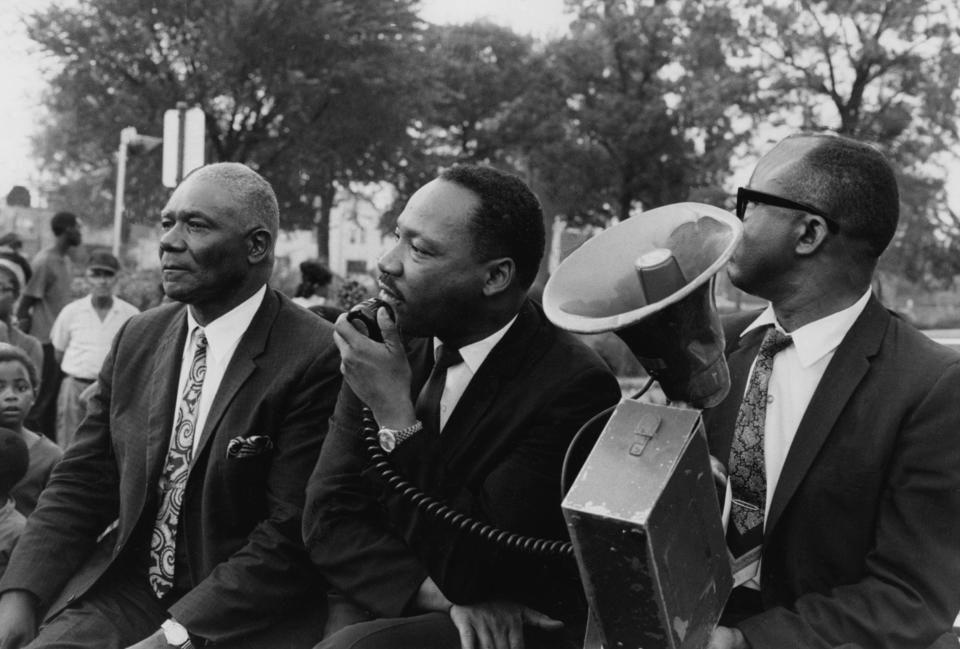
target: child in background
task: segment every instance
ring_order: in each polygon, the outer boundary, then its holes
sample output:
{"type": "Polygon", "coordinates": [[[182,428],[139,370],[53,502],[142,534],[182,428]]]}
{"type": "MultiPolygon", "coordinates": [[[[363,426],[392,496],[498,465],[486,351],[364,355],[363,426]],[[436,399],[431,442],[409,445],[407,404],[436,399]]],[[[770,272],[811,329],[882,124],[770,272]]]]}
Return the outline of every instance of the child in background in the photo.
{"type": "Polygon", "coordinates": [[[14,485],[10,493],[20,513],[27,517],[34,510],[40,493],[46,485],[53,468],[62,456],[63,452],[58,445],[51,440],[24,427],[24,420],[32,407],[39,384],[36,368],[24,351],[10,344],[0,343],[0,426],[14,432],[23,440],[28,450],[29,464],[25,476],[14,485]]]}
{"type": "Polygon", "coordinates": [[[22,437],[14,431],[0,428],[0,504],[0,564],[0,576],[5,571],[13,548],[25,525],[26,520],[23,514],[17,511],[14,501],[10,494],[12,486],[20,481],[26,473],[29,461],[27,446],[22,437]]]}

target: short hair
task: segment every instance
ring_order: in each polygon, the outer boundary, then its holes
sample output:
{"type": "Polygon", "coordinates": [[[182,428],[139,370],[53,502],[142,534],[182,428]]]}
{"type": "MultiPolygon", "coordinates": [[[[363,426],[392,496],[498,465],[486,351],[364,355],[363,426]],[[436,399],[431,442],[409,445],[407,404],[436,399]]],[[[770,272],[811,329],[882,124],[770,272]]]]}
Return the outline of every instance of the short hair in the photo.
{"type": "Polygon", "coordinates": [[[895,172],[883,154],[869,144],[846,137],[823,133],[803,133],[789,137],[813,138],[818,143],[798,161],[788,185],[789,189],[823,210],[840,224],[844,236],[864,242],[873,258],[879,257],[889,244],[895,234],[899,218],[899,196],[895,172]]]}
{"type": "Polygon", "coordinates": [[[55,236],[58,236],[64,232],[69,228],[78,224],[78,219],[76,215],[71,212],[65,211],[61,211],[54,214],[50,222],[51,228],[55,236]]]}
{"type": "Polygon", "coordinates": [[[23,349],[8,343],[0,343],[0,363],[5,362],[18,362],[22,364],[26,371],[32,387],[36,393],[39,388],[39,380],[38,371],[34,363],[23,349]]]}
{"type": "Polygon", "coordinates": [[[12,430],[5,428],[0,428],[0,495],[8,498],[12,488],[26,476],[29,465],[29,451],[25,441],[21,435],[12,430]]]}
{"type": "Polygon", "coordinates": [[[503,256],[512,258],[516,265],[516,278],[520,287],[527,290],[536,278],[545,247],[545,230],[541,205],[536,196],[522,180],[516,176],[493,168],[473,165],[458,165],[440,173],[440,179],[457,184],[474,193],[480,201],[471,221],[474,255],[483,261],[503,256]]]}
{"type": "Polygon", "coordinates": [[[237,196],[245,207],[245,214],[238,215],[245,223],[266,228],[272,235],[272,244],[275,245],[279,226],[279,207],[275,192],[269,182],[258,173],[244,164],[233,162],[219,162],[200,167],[193,171],[185,178],[209,179],[225,187],[233,194],[237,196]]]}
{"type": "Polygon", "coordinates": [[[0,272],[6,275],[11,281],[13,285],[15,298],[19,297],[22,288],[21,283],[21,276],[17,271],[17,266],[11,261],[0,256],[0,272]]]}

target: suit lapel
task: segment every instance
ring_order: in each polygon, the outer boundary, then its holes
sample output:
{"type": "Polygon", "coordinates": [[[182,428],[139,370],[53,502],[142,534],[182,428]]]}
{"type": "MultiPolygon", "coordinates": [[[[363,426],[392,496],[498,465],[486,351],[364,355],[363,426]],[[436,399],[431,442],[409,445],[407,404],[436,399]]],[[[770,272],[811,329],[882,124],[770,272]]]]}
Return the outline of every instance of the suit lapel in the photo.
{"type": "MultiPolygon", "coordinates": [[[[260,306],[246,331],[241,338],[226,370],[217,392],[214,397],[204,425],[200,440],[191,460],[191,468],[195,465],[219,424],[234,397],[256,368],[255,360],[265,349],[268,336],[280,307],[279,298],[268,288],[260,306]]],[[[267,434],[256,431],[250,431],[254,434],[267,434]]]]}
{"type": "Polygon", "coordinates": [[[146,447],[147,459],[146,465],[148,474],[146,484],[154,484],[158,481],[168,449],[173,426],[173,420],[178,396],[177,392],[181,363],[186,336],[187,319],[185,307],[177,311],[160,337],[154,356],[154,363],[150,377],[163,377],[159,382],[144,386],[151,396],[149,401],[147,427],[148,442],[146,447]]]}
{"type": "Polygon", "coordinates": [[[539,328],[539,318],[536,310],[528,301],[520,311],[517,320],[498,344],[494,347],[468,385],[449,418],[441,436],[441,452],[448,467],[469,452],[471,446],[477,435],[481,423],[506,381],[520,370],[532,347],[538,343],[535,335],[539,328]]]}
{"type": "Polygon", "coordinates": [[[870,360],[878,351],[891,317],[875,297],[871,297],[864,311],[847,333],[827,367],[809,403],[787,455],[780,477],[775,490],[765,528],[765,536],[769,536],[836,423],[848,401],[870,367],[870,360]]]}

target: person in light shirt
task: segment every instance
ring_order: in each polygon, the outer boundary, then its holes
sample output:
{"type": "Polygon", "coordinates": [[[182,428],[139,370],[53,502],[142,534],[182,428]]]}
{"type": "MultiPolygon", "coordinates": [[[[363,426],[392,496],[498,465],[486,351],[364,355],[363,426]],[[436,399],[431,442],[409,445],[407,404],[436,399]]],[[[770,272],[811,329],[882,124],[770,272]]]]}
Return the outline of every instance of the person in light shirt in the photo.
{"type": "Polygon", "coordinates": [[[896,175],[884,156],[866,143],[828,134],[801,134],[785,139],[759,160],[747,187],[738,190],[737,213],[744,225],[744,237],[731,258],[727,273],[736,287],[770,301],[765,311],[732,316],[724,323],[732,387],[725,401],[703,415],[712,454],[726,464],[734,499],[726,536],[736,558],[735,587],[709,649],[859,647],[875,649],[924,649],[949,631],[960,604],[960,354],[939,345],[883,307],[870,290],[877,261],[895,234],[900,213],[896,175]]]}
{"type": "Polygon", "coordinates": [[[64,449],[72,442],[74,433],[85,413],[85,402],[81,395],[95,380],[116,334],[128,319],[139,312],[136,307],[114,295],[119,269],[119,261],[110,252],[98,251],[91,255],[84,274],[90,291],[88,295],[65,306],[57,316],[50,335],[63,376],[58,397],[57,414],[57,443],[64,449]]]}

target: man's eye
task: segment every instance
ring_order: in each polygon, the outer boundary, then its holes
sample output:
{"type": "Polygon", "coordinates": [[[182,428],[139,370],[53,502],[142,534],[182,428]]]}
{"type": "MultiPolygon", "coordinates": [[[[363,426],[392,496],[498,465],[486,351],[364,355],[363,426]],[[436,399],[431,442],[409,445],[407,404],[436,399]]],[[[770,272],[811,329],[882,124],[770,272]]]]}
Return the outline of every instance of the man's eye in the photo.
{"type": "Polygon", "coordinates": [[[207,228],[207,224],[199,221],[188,221],[187,226],[188,230],[193,231],[200,231],[207,228]]]}
{"type": "Polygon", "coordinates": [[[170,229],[173,225],[173,221],[164,219],[160,221],[159,226],[161,230],[166,231],[170,229]]]}

